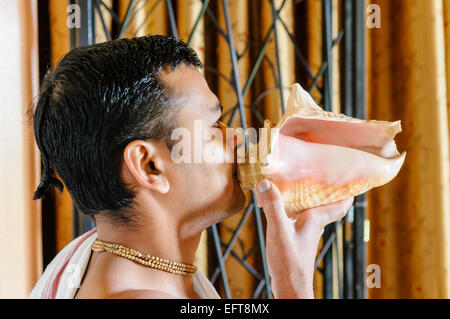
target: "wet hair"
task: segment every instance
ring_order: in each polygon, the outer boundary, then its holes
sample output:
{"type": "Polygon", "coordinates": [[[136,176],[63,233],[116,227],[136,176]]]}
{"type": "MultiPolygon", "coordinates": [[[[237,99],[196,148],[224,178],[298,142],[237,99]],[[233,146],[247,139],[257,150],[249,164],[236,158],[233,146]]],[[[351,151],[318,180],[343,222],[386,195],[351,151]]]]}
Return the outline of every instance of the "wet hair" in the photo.
{"type": "Polygon", "coordinates": [[[41,198],[55,187],[62,191],[64,186],[54,173],[57,173],[67,188],[77,208],[84,213],[93,216],[98,213],[110,217],[115,221],[128,222],[133,215],[132,206],[135,190],[123,182],[121,174],[124,148],[133,140],[165,140],[168,146],[172,124],[170,100],[170,88],[164,86],[158,75],[162,70],[172,71],[181,64],[201,68],[202,66],[194,50],[185,43],[172,37],[154,35],[136,38],[115,40],[72,50],[63,58],[54,70],[47,73],[41,85],[39,97],[29,115],[32,119],[36,141],[42,157],[42,172],[40,184],[34,194],[33,200],[41,198]]]}

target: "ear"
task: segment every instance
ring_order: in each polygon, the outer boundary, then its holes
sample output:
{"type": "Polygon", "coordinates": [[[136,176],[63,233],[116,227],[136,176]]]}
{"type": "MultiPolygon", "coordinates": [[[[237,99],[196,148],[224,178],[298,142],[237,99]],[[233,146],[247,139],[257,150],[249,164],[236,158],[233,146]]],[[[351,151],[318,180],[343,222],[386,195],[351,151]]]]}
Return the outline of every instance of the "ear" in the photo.
{"type": "Polygon", "coordinates": [[[169,182],[163,171],[163,160],[158,151],[158,146],[156,143],[139,140],[134,140],[127,145],[124,151],[124,163],[134,178],[136,183],[144,187],[155,191],[164,194],[168,192],[170,187],[169,182]]]}

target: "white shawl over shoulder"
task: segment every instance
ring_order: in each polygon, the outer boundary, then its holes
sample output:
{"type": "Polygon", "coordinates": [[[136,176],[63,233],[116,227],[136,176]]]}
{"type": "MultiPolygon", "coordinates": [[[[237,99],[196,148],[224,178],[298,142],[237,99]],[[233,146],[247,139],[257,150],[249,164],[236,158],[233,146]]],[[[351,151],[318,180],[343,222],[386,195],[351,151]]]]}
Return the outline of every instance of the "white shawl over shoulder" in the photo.
{"type": "MultiPolygon", "coordinates": [[[[91,246],[97,237],[96,228],[82,235],[75,239],[60,251],[48,266],[28,297],[31,299],[71,299],[75,296],[87,267],[91,254],[91,246]]],[[[193,278],[194,289],[199,296],[203,299],[220,299],[218,293],[210,282],[198,269],[193,278]]]]}

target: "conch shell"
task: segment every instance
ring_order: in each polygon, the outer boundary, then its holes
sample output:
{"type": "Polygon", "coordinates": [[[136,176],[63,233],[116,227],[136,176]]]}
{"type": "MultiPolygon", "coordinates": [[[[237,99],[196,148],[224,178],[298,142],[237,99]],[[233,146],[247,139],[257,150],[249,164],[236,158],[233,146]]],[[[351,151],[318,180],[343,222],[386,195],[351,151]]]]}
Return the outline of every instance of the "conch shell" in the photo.
{"type": "MultiPolygon", "coordinates": [[[[283,197],[286,211],[289,217],[309,208],[327,204],[358,195],[389,182],[396,176],[404,162],[406,153],[399,154],[394,139],[395,135],[401,131],[400,121],[392,122],[371,120],[367,121],[325,111],[316,104],[312,98],[297,82],[292,87],[285,114],[274,128],[266,119],[263,133],[257,146],[259,157],[258,161],[250,162],[250,156],[247,151],[244,163],[238,163],[238,178],[244,190],[256,190],[256,184],[266,177],[277,185],[283,197]]],[[[252,149],[257,145],[252,144],[248,150],[252,149]]]]}

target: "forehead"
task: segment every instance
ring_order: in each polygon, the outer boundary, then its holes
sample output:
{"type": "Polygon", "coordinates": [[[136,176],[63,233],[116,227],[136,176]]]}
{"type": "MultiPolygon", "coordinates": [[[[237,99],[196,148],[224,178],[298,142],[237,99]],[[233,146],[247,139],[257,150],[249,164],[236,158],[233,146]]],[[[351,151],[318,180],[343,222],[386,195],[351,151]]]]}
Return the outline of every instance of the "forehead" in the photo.
{"type": "Polygon", "coordinates": [[[213,111],[218,102],[218,99],[210,89],[204,77],[196,68],[182,64],[173,71],[163,71],[160,75],[161,80],[170,88],[171,95],[174,103],[181,107],[179,111],[181,113],[185,116],[190,115],[196,118],[204,118],[209,113],[213,111]]]}

